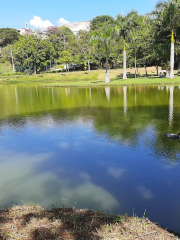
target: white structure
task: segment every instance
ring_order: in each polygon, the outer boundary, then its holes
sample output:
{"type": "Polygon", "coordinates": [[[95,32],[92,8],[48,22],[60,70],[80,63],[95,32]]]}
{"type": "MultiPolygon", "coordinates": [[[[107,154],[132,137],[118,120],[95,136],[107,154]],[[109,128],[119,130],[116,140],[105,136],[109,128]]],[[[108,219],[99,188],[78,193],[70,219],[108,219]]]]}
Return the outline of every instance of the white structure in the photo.
{"type": "Polygon", "coordinates": [[[19,35],[22,35],[23,36],[27,34],[30,35],[28,34],[32,34],[32,32],[30,28],[28,27],[28,23],[26,23],[25,28],[21,28],[16,30],[21,34],[19,35]]]}
{"type": "Polygon", "coordinates": [[[62,24],[62,26],[65,26],[71,29],[71,31],[75,34],[73,35],[77,35],[77,34],[80,30],[84,30],[89,31],[90,29],[90,21],[81,21],[83,22],[78,22],[70,23],[62,24]]]}

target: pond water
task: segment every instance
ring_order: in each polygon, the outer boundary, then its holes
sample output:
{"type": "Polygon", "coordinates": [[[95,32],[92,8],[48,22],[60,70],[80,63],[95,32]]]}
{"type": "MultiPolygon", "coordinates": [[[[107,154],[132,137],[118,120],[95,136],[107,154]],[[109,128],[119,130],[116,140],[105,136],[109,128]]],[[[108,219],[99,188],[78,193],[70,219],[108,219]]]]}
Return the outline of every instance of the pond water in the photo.
{"type": "Polygon", "coordinates": [[[180,132],[180,88],[176,86],[133,87],[101,88],[43,88],[35,86],[13,85],[0,85],[0,92],[0,207],[10,206],[14,203],[20,204],[28,202],[38,203],[45,207],[50,207],[54,205],[58,207],[67,206],[75,206],[79,208],[90,208],[112,213],[133,215],[133,213],[141,217],[145,213],[152,221],[156,221],[162,226],[180,232],[180,141],[166,139],[161,133],[172,132],[176,133],[180,132]]]}

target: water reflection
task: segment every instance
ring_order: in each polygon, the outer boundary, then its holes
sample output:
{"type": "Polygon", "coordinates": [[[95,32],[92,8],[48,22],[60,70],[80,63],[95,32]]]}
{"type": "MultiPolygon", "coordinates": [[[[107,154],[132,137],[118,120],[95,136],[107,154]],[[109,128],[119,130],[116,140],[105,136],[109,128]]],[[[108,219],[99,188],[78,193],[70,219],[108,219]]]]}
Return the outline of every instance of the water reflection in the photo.
{"type": "Polygon", "coordinates": [[[170,93],[169,108],[169,130],[171,130],[173,122],[173,118],[174,108],[174,96],[173,98],[174,90],[174,86],[171,86],[169,87],[170,93]]]}
{"type": "Polygon", "coordinates": [[[49,206],[51,204],[77,205],[79,207],[92,207],[96,209],[100,206],[106,210],[132,214],[134,208],[135,213],[142,216],[146,208],[149,218],[158,221],[163,226],[179,231],[178,223],[180,219],[179,200],[180,194],[178,183],[180,179],[179,169],[180,169],[179,142],[165,139],[161,133],[169,131],[178,132],[180,128],[179,118],[180,116],[179,87],[153,87],[83,88],[79,89],[67,88],[42,88],[35,86],[0,86],[0,149],[1,153],[0,160],[0,186],[2,205],[12,202],[31,201],[49,206]]]}
{"type": "Polygon", "coordinates": [[[124,113],[126,116],[127,112],[127,86],[124,86],[123,88],[124,102],[124,113]]]}
{"type": "Polygon", "coordinates": [[[109,104],[110,98],[110,87],[105,87],[106,96],[108,101],[109,104]]]}

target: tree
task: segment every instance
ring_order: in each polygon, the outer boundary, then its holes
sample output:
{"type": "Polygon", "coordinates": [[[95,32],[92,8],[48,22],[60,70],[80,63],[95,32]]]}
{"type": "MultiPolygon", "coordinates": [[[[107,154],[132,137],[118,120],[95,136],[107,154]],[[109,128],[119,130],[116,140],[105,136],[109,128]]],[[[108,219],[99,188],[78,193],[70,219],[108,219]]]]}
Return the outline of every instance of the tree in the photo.
{"type": "Polygon", "coordinates": [[[16,51],[16,47],[15,49],[14,45],[11,44],[7,45],[7,46],[3,48],[2,53],[3,58],[10,62],[11,62],[13,70],[13,74],[15,71],[14,56],[14,52],[16,51]]]}
{"type": "Polygon", "coordinates": [[[102,16],[98,16],[92,19],[90,26],[91,32],[92,30],[96,30],[96,31],[100,28],[102,28],[105,23],[105,25],[112,24],[113,24],[115,20],[114,19],[114,18],[108,15],[100,15],[102,16]]]}
{"type": "Polygon", "coordinates": [[[3,47],[8,46],[6,45],[11,44],[19,39],[20,35],[16,29],[10,28],[0,28],[0,46],[3,47]]]}
{"type": "Polygon", "coordinates": [[[117,35],[118,36],[123,38],[124,43],[123,60],[123,79],[125,79],[127,78],[126,71],[126,42],[127,40],[130,36],[132,32],[132,28],[134,27],[133,14],[132,16],[131,13],[126,16],[125,17],[120,14],[117,16],[116,24],[116,28],[115,28],[117,35]]]}
{"type": "MultiPolygon", "coordinates": [[[[153,53],[154,54],[153,50],[154,48],[154,37],[156,33],[154,30],[154,21],[148,16],[139,16],[139,21],[140,19],[139,25],[135,30],[135,32],[133,28],[133,35],[135,36],[136,42],[135,40],[136,48],[137,64],[145,67],[146,76],[147,78],[147,66],[149,66],[153,64],[154,57],[153,53]]],[[[158,63],[157,61],[157,65],[158,67],[158,63]]]]}
{"type": "Polygon", "coordinates": [[[47,60],[47,56],[49,56],[49,47],[53,47],[51,46],[47,39],[42,39],[39,37],[35,35],[27,35],[19,40],[16,44],[17,44],[17,47],[19,56],[23,53],[24,57],[25,55],[24,61],[24,65],[32,65],[34,74],[36,74],[38,69],[40,70],[44,65],[44,64],[47,60]]]}
{"type": "Polygon", "coordinates": [[[134,56],[135,60],[134,63],[135,61],[135,77],[136,79],[137,69],[137,39],[139,34],[139,30],[142,29],[142,24],[143,26],[143,30],[145,27],[144,20],[143,16],[140,16],[137,11],[133,11],[128,14],[129,19],[131,16],[131,23],[133,23],[133,28],[131,30],[131,38],[135,44],[135,52],[134,56]]]}
{"type": "Polygon", "coordinates": [[[65,63],[66,65],[66,72],[68,70],[69,73],[69,65],[68,67],[69,63],[73,62],[72,61],[72,57],[71,54],[69,50],[63,50],[61,53],[61,57],[59,59],[60,64],[61,63],[65,63]]]}
{"type": "Polygon", "coordinates": [[[59,28],[61,32],[60,37],[60,41],[62,45],[64,48],[65,49],[66,49],[66,45],[73,39],[75,39],[75,37],[73,33],[70,28],[69,28],[65,26],[63,26],[59,27],[59,28]]]}
{"type": "Polygon", "coordinates": [[[89,72],[90,70],[90,61],[93,60],[94,60],[93,51],[93,46],[90,40],[91,40],[91,33],[86,31],[79,31],[76,40],[77,38],[77,43],[82,54],[85,59],[86,63],[87,61],[88,67],[89,72]]]}
{"type": "Polygon", "coordinates": [[[155,11],[152,13],[156,16],[158,24],[161,28],[162,30],[168,34],[169,38],[170,38],[171,35],[171,42],[170,61],[170,78],[174,78],[174,35],[174,31],[176,31],[179,27],[180,21],[180,17],[179,13],[180,9],[180,0],[171,0],[168,2],[162,2],[156,5],[156,11],[155,11]]]}
{"type": "Polygon", "coordinates": [[[91,39],[91,42],[98,45],[102,46],[103,49],[105,54],[106,62],[106,72],[105,83],[109,83],[110,82],[109,73],[109,62],[108,62],[110,57],[111,43],[112,36],[114,32],[114,27],[111,25],[106,25],[108,26],[104,26],[96,32],[93,32],[91,39]]]}
{"type": "Polygon", "coordinates": [[[60,57],[60,53],[64,48],[62,42],[61,43],[62,38],[61,29],[55,26],[51,26],[50,28],[49,26],[46,32],[46,37],[47,35],[46,39],[49,43],[50,46],[53,46],[51,47],[49,47],[49,58],[50,66],[51,68],[51,63],[53,60],[54,59],[58,59],[60,57]],[[53,49],[51,48],[53,47],[53,49]]]}

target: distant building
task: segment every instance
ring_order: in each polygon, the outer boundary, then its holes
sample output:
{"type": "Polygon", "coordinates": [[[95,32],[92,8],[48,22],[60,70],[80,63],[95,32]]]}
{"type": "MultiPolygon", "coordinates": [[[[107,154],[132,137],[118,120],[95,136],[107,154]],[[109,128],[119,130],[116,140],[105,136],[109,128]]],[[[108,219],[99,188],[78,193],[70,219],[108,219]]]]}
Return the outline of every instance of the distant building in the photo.
{"type": "Polygon", "coordinates": [[[90,29],[90,23],[92,22],[88,21],[84,21],[80,22],[68,23],[61,25],[64,26],[65,26],[71,29],[71,31],[75,34],[73,35],[77,35],[77,34],[80,30],[84,30],[89,31],[90,29]]]}
{"type": "Polygon", "coordinates": [[[28,35],[32,34],[32,30],[28,27],[28,23],[26,23],[25,28],[21,28],[16,30],[21,34],[19,35],[25,36],[23,35],[28,35]]]}

